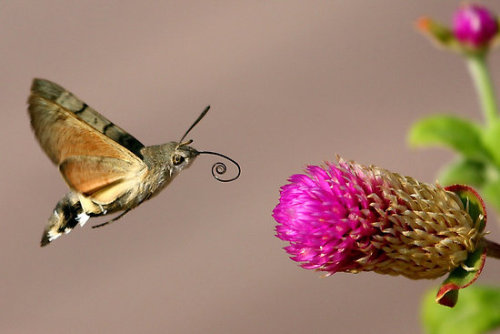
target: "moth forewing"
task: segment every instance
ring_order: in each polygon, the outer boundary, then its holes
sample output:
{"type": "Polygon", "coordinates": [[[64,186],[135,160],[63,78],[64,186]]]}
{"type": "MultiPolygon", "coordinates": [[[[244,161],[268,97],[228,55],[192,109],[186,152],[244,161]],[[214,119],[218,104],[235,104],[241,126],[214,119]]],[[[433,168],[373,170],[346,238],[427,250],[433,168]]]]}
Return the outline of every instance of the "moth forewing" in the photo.
{"type": "Polygon", "coordinates": [[[89,155],[94,156],[106,156],[141,163],[141,159],[116,142],[112,140],[96,130],[86,123],[79,119],[69,111],[60,106],[56,105],[37,96],[32,95],[29,101],[30,105],[29,108],[31,119],[31,123],[37,138],[41,146],[54,163],[58,165],[68,157],[89,155]]]}
{"type": "MultiPolygon", "coordinates": [[[[32,94],[29,99],[38,97],[45,101],[61,107],[77,117],[77,118],[122,146],[140,158],[142,158],[140,151],[144,146],[143,144],[127,132],[106,118],[73,94],[54,82],[42,79],[34,79],[31,89],[32,94]]],[[[30,103],[30,107],[38,104],[36,103],[30,103]]]]}

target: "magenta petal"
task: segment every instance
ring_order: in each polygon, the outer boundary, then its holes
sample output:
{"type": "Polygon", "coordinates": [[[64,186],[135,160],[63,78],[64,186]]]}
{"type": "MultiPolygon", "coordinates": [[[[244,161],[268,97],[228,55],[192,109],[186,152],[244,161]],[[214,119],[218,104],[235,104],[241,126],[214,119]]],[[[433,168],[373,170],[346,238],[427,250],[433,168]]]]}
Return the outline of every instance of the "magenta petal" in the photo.
{"type": "Polygon", "coordinates": [[[277,238],[293,243],[285,249],[293,260],[301,263],[303,268],[326,270],[331,273],[342,270],[348,267],[345,263],[351,263],[351,268],[354,260],[363,254],[356,249],[356,240],[362,242],[362,238],[374,234],[374,229],[371,225],[377,217],[376,212],[370,206],[371,201],[368,195],[377,188],[377,181],[373,178],[374,184],[363,173],[357,173],[347,164],[336,165],[330,164],[324,168],[317,166],[308,166],[306,170],[307,174],[294,174],[289,179],[289,183],[281,188],[280,201],[273,211],[273,217],[278,223],[276,228],[277,238]]]}

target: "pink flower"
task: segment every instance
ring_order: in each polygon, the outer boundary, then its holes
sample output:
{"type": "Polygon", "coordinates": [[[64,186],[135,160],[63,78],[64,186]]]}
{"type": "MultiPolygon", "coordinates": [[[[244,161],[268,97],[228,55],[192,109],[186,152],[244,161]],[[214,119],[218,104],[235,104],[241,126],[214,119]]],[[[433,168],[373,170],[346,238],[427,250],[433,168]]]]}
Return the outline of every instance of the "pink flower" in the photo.
{"type": "Polygon", "coordinates": [[[382,274],[401,275],[414,279],[439,277],[463,263],[470,252],[475,251],[481,236],[477,222],[473,222],[457,195],[438,186],[421,183],[413,179],[373,166],[368,167],[339,159],[337,164],[327,163],[324,167],[308,166],[305,174],[294,174],[289,179],[289,183],[281,188],[280,202],[273,211],[273,216],[277,223],[277,237],[290,243],[285,248],[291,259],[300,263],[303,268],[324,271],[328,275],[338,272],[374,271],[382,274]]]}
{"type": "Polygon", "coordinates": [[[486,8],[480,5],[466,4],[456,11],[453,18],[453,32],[455,36],[460,42],[473,48],[479,48],[488,45],[490,42],[498,32],[498,22],[494,15],[486,8]]]}

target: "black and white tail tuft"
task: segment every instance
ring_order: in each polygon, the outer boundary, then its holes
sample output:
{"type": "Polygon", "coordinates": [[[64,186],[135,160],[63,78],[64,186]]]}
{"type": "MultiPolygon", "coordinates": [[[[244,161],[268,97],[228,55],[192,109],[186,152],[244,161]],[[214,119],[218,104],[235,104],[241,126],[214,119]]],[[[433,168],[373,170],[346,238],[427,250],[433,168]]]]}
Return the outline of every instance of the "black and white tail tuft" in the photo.
{"type": "Polygon", "coordinates": [[[75,194],[70,192],[63,197],[57,204],[42,235],[41,244],[42,247],[47,245],[64,233],[68,233],[79,223],[82,227],[90,217],[83,211],[83,210],[80,202],[75,194]]]}

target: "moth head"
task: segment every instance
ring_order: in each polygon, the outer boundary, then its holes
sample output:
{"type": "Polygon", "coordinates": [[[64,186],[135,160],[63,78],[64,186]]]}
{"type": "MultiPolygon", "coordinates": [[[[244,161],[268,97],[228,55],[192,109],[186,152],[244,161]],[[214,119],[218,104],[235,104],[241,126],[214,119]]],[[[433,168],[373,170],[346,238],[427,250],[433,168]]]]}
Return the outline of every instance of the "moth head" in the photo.
{"type": "Polygon", "coordinates": [[[178,143],[174,142],[170,143],[174,147],[169,156],[169,164],[174,172],[177,173],[186,168],[190,166],[194,160],[199,154],[197,150],[188,145],[192,143],[192,139],[188,141],[183,143],[178,143]]]}

